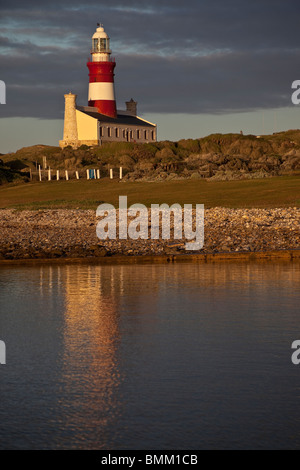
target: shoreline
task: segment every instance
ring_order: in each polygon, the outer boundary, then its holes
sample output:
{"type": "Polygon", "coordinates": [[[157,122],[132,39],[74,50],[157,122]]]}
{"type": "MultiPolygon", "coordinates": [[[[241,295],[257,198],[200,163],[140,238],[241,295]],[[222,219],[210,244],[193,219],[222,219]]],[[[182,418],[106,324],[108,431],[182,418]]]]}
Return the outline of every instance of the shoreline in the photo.
{"type": "Polygon", "coordinates": [[[300,249],[295,250],[284,250],[260,252],[246,252],[218,253],[188,254],[154,255],[116,255],[100,257],[54,258],[8,259],[8,260],[0,259],[0,266],[15,265],[69,264],[102,264],[106,265],[129,264],[143,264],[188,263],[211,263],[224,261],[237,262],[262,261],[267,262],[280,261],[291,262],[300,260],[300,249]]]}
{"type": "MultiPolygon", "coordinates": [[[[218,207],[205,210],[204,225],[204,247],[200,250],[186,250],[186,238],[174,239],[172,221],[169,239],[162,239],[162,234],[156,239],[112,239],[104,240],[97,238],[96,229],[99,219],[93,210],[68,209],[25,211],[20,212],[12,209],[0,209],[0,264],[47,262],[58,263],[71,262],[100,263],[105,264],[127,262],[125,263],[174,262],[210,262],[226,260],[258,260],[283,259],[287,260],[300,258],[300,208],[256,209],[233,209],[218,207]]],[[[128,218],[128,227],[132,223],[128,218]]],[[[195,213],[192,219],[195,223],[195,213]]],[[[117,219],[117,234],[119,228],[117,219]]]]}

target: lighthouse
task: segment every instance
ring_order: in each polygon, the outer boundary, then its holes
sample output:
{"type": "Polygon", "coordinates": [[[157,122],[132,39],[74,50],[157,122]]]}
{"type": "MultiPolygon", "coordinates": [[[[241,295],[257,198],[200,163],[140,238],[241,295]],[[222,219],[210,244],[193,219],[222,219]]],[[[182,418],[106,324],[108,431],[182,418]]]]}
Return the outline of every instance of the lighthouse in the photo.
{"type": "Polygon", "coordinates": [[[114,70],[116,65],[115,60],[111,58],[110,40],[102,25],[98,23],[96,30],[92,37],[91,60],[87,62],[89,73],[88,106],[77,106],[76,101],[77,95],[71,92],[65,95],[64,133],[63,140],[58,141],[61,148],[70,146],[75,149],[83,145],[91,147],[99,146],[105,143],[114,142],[124,142],[143,143],[156,142],[157,125],[137,116],[137,102],[132,99],[126,102],[126,110],[117,110],[114,87],[114,70]]]}
{"type": "Polygon", "coordinates": [[[114,69],[116,64],[114,59],[111,58],[111,52],[109,42],[110,40],[102,25],[98,25],[96,31],[92,37],[92,41],[91,60],[87,64],[89,71],[89,80],[88,103],[89,106],[97,108],[99,113],[113,118],[117,118],[117,113],[114,86],[114,69]]]}

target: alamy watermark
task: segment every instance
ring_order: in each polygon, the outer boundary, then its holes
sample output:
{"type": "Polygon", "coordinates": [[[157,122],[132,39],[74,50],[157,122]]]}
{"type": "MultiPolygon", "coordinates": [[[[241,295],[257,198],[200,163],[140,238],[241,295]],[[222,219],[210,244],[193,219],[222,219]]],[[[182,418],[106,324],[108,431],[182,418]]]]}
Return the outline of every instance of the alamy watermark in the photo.
{"type": "Polygon", "coordinates": [[[292,87],[291,88],[295,90],[292,94],[291,99],[293,104],[295,105],[299,105],[300,103],[300,80],[296,80],[292,83],[292,87]]]}
{"type": "Polygon", "coordinates": [[[197,204],[194,212],[192,204],[184,204],[184,208],[179,204],[174,204],[170,206],[167,204],[152,204],[150,210],[143,204],[136,203],[127,208],[127,196],[119,196],[119,204],[118,221],[117,218],[117,212],[114,206],[106,203],[99,205],[96,212],[96,216],[103,218],[98,222],[96,230],[97,236],[100,240],[113,239],[125,240],[129,238],[133,240],[141,239],[143,240],[150,239],[155,240],[160,239],[167,240],[171,240],[171,232],[173,232],[173,238],[177,240],[186,239],[185,250],[199,250],[203,248],[204,242],[204,204],[197,204]],[[118,229],[118,238],[117,235],[117,227],[118,229]]]}
{"type": "Polygon", "coordinates": [[[0,364],[6,364],[6,346],[4,341],[0,341],[0,364]]]}
{"type": "Polygon", "coordinates": [[[291,357],[292,363],[295,365],[299,365],[300,363],[300,340],[297,340],[293,341],[291,348],[295,350],[291,357]]]}
{"type": "Polygon", "coordinates": [[[6,104],[6,86],[4,81],[0,80],[0,104],[6,104]]]}

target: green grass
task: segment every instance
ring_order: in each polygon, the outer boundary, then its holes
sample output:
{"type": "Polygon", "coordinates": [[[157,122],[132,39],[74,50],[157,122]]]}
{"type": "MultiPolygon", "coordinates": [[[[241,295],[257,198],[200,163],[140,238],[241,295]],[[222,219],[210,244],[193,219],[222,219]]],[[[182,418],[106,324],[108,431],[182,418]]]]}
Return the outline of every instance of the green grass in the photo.
{"type": "Polygon", "coordinates": [[[0,188],[0,208],[15,208],[20,210],[24,209],[69,208],[94,209],[103,202],[111,203],[117,208],[119,195],[128,196],[128,205],[135,203],[142,203],[149,206],[153,203],[178,203],[182,205],[189,203],[202,203],[207,207],[225,207],[236,208],[267,207],[265,208],[295,206],[300,207],[300,175],[294,175],[255,180],[208,182],[204,180],[186,180],[148,183],[141,182],[121,183],[116,180],[103,179],[96,181],[78,180],[29,183],[18,185],[7,185],[0,188]]]}

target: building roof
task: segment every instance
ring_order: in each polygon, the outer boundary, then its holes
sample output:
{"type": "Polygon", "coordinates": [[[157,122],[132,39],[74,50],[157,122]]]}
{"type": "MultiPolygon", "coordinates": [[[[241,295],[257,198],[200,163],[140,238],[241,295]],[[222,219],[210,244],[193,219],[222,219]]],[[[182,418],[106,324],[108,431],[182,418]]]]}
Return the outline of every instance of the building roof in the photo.
{"type": "Polygon", "coordinates": [[[80,106],[76,106],[78,110],[96,119],[102,123],[119,124],[123,125],[132,126],[156,127],[156,125],[141,118],[140,117],[128,114],[117,114],[117,118],[112,118],[108,116],[99,113],[93,110],[95,108],[80,106]]]}

